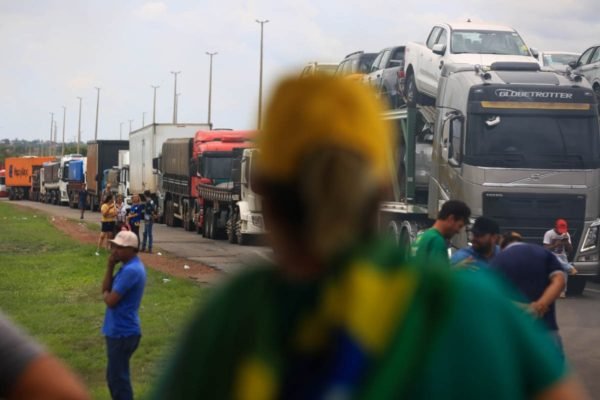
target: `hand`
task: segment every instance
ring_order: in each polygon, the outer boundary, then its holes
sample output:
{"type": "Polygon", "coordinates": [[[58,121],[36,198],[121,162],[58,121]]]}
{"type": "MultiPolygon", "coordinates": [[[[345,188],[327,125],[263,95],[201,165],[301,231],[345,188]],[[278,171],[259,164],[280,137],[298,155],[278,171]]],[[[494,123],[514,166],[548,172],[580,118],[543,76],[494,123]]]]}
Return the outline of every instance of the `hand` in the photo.
{"type": "Polygon", "coordinates": [[[478,268],[470,264],[472,264],[474,260],[475,259],[471,256],[468,257],[462,260],[454,265],[456,268],[467,269],[478,269],[478,268]]]}
{"type": "Polygon", "coordinates": [[[116,252],[112,251],[109,257],[108,262],[109,267],[114,267],[119,261],[118,257],[116,252]]]}
{"type": "Polygon", "coordinates": [[[548,311],[549,307],[548,305],[544,303],[539,301],[535,301],[535,302],[530,303],[529,307],[531,311],[536,317],[541,318],[548,311]]]}

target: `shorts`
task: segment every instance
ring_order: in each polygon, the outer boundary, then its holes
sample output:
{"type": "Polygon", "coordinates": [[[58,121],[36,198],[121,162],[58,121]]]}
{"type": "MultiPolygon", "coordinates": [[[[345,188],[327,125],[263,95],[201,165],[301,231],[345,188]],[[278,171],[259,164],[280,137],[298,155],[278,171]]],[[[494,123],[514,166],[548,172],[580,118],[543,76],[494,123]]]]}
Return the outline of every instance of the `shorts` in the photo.
{"type": "Polygon", "coordinates": [[[115,223],[114,221],[111,221],[107,222],[102,222],[101,232],[106,233],[113,233],[115,229],[115,223]]]}

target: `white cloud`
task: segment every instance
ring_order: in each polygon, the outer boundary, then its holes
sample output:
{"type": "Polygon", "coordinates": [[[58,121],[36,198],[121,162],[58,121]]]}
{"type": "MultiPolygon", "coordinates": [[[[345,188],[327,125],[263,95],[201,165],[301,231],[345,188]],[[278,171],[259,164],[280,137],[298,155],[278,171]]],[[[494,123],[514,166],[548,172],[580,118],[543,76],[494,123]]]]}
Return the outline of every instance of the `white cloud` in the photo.
{"type": "Polygon", "coordinates": [[[167,12],[167,5],[163,2],[149,2],[142,5],[137,11],[136,9],[136,14],[140,17],[144,19],[148,19],[150,20],[159,18],[164,16],[167,12]]]}

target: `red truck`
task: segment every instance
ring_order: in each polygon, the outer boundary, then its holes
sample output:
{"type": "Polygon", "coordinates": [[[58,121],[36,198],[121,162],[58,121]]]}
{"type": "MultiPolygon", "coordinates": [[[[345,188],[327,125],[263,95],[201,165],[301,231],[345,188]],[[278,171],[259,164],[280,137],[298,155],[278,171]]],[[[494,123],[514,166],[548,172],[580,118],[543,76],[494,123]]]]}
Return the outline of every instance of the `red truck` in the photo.
{"type": "Polygon", "coordinates": [[[169,226],[177,226],[182,225],[187,231],[195,230],[202,234],[205,217],[204,200],[198,194],[198,184],[226,185],[230,183],[234,149],[252,147],[250,140],[254,135],[254,131],[211,130],[213,131],[198,131],[193,139],[170,139],[163,143],[161,155],[159,163],[162,176],[162,193],[164,197],[164,209],[163,216],[165,223],[169,226]],[[210,159],[203,156],[211,155],[210,159]]]}

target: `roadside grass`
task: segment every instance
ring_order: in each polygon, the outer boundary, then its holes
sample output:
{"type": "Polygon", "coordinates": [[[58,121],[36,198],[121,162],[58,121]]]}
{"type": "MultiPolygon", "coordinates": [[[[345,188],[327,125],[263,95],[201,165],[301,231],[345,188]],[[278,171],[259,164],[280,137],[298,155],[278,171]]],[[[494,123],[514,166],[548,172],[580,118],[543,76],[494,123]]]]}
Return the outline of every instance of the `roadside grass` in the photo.
{"type": "MultiPolygon", "coordinates": [[[[105,381],[105,371],[106,359],[104,339],[100,331],[103,321],[105,307],[101,299],[100,290],[108,253],[104,251],[100,257],[94,256],[95,246],[77,243],[53,227],[44,215],[33,218],[34,213],[17,208],[5,203],[0,204],[0,309],[81,375],[95,399],[110,398],[105,381]]],[[[148,279],[140,312],[143,335],[140,345],[132,360],[132,378],[136,397],[143,398],[155,383],[157,374],[163,367],[163,358],[168,355],[180,330],[209,290],[184,280],[175,278],[147,268],[148,279]]]]}

